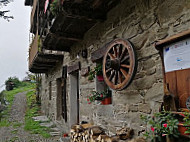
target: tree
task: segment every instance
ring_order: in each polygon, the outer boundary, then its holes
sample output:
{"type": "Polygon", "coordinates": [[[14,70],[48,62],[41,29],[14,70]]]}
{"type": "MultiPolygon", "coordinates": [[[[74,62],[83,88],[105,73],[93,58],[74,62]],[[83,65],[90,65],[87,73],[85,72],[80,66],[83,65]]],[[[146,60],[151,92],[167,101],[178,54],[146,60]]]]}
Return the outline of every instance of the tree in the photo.
{"type": "Polygon", "coordinates": [[[17,88],[21,86],[22,84],[22,82],[16,77],[10,77],[5,81],[6,89],[7,91],[12,90],[14,89],[12,88],[17,88]]]}
{"type": "MultiPolygon", "coordinates": [[[[8,16],[5,14],[9,12],[9,10],[0,10],[0,18],[3,18],[7,20],[8,21],[10,20],[8,19],[13,19],[13,16],[8,16]]],[[[7,4],[8,4],[12,1],[8,0],[0,0],[0,8],[4,7],[2,6],[7,6],[7,4]]]]}

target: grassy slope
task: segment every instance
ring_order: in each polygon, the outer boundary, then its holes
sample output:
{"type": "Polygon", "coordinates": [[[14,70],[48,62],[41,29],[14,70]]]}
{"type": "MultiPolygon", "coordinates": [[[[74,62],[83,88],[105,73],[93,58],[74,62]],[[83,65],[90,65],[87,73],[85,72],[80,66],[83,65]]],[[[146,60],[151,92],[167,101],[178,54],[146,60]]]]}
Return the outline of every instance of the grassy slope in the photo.
{"type": "Polygon", "coordinates": [[[3,93],[5,96],[6,101],[8,102],[7,109],[5,110],[1,113],[1,118],[2,116],[0,123],[0,127],[7,127],[11,125],[11,124],[8,120],[9,115],[13,101],[14,97],[17,93],[23,92],[31,90],[35,88],[35,84],[27,83],[25,83],[25,85],[21,87],[13,89],[14,90],[8,91],[4,91],[3,93]]]}
{"type": "Polygon", "coordinates": [[[39,134],[46,138],[50,137],[50,134],[48,133],[49,129],[45,127],[40,126],[39,123],[40,122],[35,122],[32,118],[32,117],[37,116],[40,109],[40,105],[39,107],[36,103],[35,86],[35,84],[27,83],[23,86],[10,91],[4,91],[5,97],[7,102],[9,103],[7,109],[2,112],[1,114],[2,118],[0,122],[0,127],[7,127],[11,125],[14,127],[12,128],[18,127],[23,124],[15,123],[11,124],[8,120],[9,115],[13,101],[14,97],[17,93],[19,93],[27,91],[27,95],[26,93],[27,99],[27,109],[25,117],[25,125],[24,129],[29,131],[32,133],[39,134]]]}
{"type": "Polygon", "coordinates": [[[35,92],[33,91],[31,91],[26,94],[27,96],[27,104],[28,106],[25,118],[25,125],[24,129],[27,130],[31,131],[31,133],[38,134],[42,135],[43,137],[48,138],[50,137],[50,134],[47,132],[49,132],[49,128],[40,126],[40,122],[37,122],[32,119],[32,117],[40,115],[38,113],[40,109],[40,108],[36,103],[36,99],[35,92]]]}

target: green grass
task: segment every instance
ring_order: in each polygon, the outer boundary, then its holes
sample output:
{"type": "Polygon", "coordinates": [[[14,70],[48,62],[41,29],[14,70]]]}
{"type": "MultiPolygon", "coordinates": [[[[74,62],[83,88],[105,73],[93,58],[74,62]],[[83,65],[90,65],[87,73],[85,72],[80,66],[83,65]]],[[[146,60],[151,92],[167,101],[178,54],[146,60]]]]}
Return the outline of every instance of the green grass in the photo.
{"type": "Polygon", "coordinates": [[[22,124],[22,123],[15,122],[14,124],[13,122],[13,128],[17,128],[23,125],[22,124]]]}
{"type": "Polygon", "coordinates": [[[31,91],[26,94],[27,96],[27,104],[28,106],[25,117],[25,125],[24,129],[29,131],[34,134],[39,134],[46,138],[48,138],[52,135],[49,134],[49,131],[50,129],[46,127],[40,126],[40,122],[36,122],[31,118],[39,115],[38,113],[40,109],[40,108],[36,103],[36,99],[35,92],[33,91],[31,91]]]}
{"type": "Polygon", "coordinates": [[[3,111],[2,111],[0,115],[1,117],[0,123],[0,127],[7,127],[11,125],[11,124],[8,120],[9,115],[12,105],[14,98],[14,96],[18,93],[24,92],[26,91],[33,90],[35,88],[35,84],[31,83],[26,83],[25,86],[18,88],[16,88],[10,91],[3,91],[3,93],[5,96],[5,98],[8,103],[7,108],[3,111]]]}
{"type": "MultiPolygon", "coordinates": [[[[2,92],[5,94],[6,101],[9,103],[6,110],[4,110],[1,114],[2,118],[0,122],[0,127],[7,127],[11,125],[14,128],[17,128],[21,126],[23,124],[17,122],[11,123],[8,121],[9,113],[11,109],[13,103],[14,97],[17,93],[28,91],[27,95],[26,93],[27,99],[27,109],[25,117],[25,124],[24,129],[29,131],[34,134],[39,134],[46,138],[49,138],[51,135],[49,133],[50,128],[40,126],[40,122],[37,122],[32,119],[32,117],[40,115],[38,113],[40,109],[36,102],[35,88],[35,84],[29,83],[22,87],[16,88],[10,91],[6,91],[2,92]]],[[[16,130],[11,131],[11,133],[16,134],[18,130],[14,129],[16,130]]],[[[10,140],[13,141],[17,140],[17,136],[10,140]]]]}
{"type": "Polygon", "coordinates": [[[19,130],[15,129],[10,132],[13,134],[17,134],[19,132],[17,131],[19,130]]]}
{"type": "Polygon", "coordinates": [[[13,103],[14,96],[18,93],[24,92],[35,88],[35,84],[31,83],[28,83],[28,85],[22,87],[16,88],[10,91],[5,91],[3,92],[7,95],[5,95],[5,99],[11,104],[13,103]]]}
{"type": "Polygon", "coordinates": [[[19,140],[18,136],[16,136],[12,138],[8,141],[10,142],[14,142],[19,140]]]}
{"type": "Polygon", "coordinates": [[[0,122],[0,127],[9,127],[11,124],[8,120],[4,119],[3,118],[0,122]]]}

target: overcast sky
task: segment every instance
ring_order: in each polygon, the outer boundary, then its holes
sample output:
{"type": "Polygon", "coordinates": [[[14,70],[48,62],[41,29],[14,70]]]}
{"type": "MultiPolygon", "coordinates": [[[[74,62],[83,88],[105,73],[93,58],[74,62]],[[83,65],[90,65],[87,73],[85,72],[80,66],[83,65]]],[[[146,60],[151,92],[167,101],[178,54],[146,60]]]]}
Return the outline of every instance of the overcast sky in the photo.
{"type": "MultiPolygon", "coordinates": [[[[25,72],[28,71],[28,53],[29,39],[30,15],[31,7],[25,6],[24,5],[24,0],[14,0],[14,1],[8,4],[9,5],[5,7],[2,9],[9,10],[11,11],[7,14],[14,16],[14,19],[9,22],[1,18],[0,19],[0,86],[2,85],[7,78],[11,76],[15,76],[19,78],[19,79],[23,79],[26,75],[25,72]]],[[[0,88],[0,90],[4,89],[5,88],[0,88]]]]}

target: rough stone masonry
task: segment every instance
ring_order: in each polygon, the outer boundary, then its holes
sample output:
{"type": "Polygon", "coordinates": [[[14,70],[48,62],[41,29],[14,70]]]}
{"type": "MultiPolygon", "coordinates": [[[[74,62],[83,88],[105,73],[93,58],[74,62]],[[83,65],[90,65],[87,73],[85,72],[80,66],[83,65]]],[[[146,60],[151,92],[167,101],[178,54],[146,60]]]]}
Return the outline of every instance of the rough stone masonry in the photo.
{"type": "Polygon", "coordinates": [[[106,128],[110,134],[116,133],[116,130],[122,127],[127,126],[133,128],[135,131],[135,136],[139,136],[145,128],[140,119],[140,114],[149,115],[158,111],[161,105],[163,96],[163,81],[161,60],[157,50],[155,49],[154,44],[157,41],[186,30],[189,29],[190,21],[190,0],[185,0],[122,0],[121,3],[109,12],[106,20],[97,24],[85,34],[84,39],[80,42],[72,47],[70,53],[65,53],[63,62],[58,63],[56,68],[52,69],[49,73],[43,76],[41,96],[42,100],[42,111],[52,119],[60,122],[64,132],[68,132],[70,127],[69,120],[71,119],[69,116],[71,103],[70,102],[70,91],[71,87],[69,74],[67,78],[67,107],[68,121],[66,122],[61,118],[60,111],[61,108],[60,103],[60,99],[57,95],[57,86],[56,79],[61,77],[62,69],[62,65],[71,65],[79,61],[81,62],[81,67],[84,68],[88,67],[93,68],[96,64],[91,61],[91,53],[102,47],[115,38],[122,38],[130,40],[134,46],[137,54],[138,67],[137,72],[133,81],[128,88],[121,91],[116,91],[112,90],[113,95],[112,100],[113,101],[111,105],[104,105],[88,104],[86,100],[91,91],[97,89],[97,81],[88,81],[88,77],[81,76],[79,70],[79,85],[80,117],[80,121],[87,121],[96,125],[101,125],[101,127],[106,128]],[[77,54],[83,49],[87,49],[88,53],[88,59],[81,58],[77,59],[77,54]],[[52,85],[51,94],[51,101],[49,98],[49,81],[52,85]]]}

